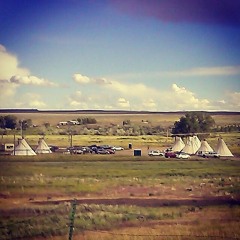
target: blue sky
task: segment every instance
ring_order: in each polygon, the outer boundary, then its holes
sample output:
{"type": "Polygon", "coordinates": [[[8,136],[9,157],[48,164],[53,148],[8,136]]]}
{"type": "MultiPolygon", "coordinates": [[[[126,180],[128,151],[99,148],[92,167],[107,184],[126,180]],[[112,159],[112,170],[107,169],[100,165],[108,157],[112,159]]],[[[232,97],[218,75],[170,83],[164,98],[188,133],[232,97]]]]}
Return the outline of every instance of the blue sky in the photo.
{"type": "Polygon", "coordinates": [[[71,0],[1,0],[0,5],[0,108],[74,109],[135,110],[160,111],[199,110],[219,110],[240,111],[240,0],[181,0],[71,0]]]}

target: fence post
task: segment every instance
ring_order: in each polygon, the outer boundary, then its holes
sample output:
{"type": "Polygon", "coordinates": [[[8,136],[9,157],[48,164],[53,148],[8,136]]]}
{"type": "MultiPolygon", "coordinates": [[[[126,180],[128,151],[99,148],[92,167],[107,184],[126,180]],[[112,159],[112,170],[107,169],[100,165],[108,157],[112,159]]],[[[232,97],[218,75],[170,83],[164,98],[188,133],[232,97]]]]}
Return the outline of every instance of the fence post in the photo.
{"type": "Polygon", "coordinates": [[[70,216],[70,220],[69,233],[69,240],[72,240],[72,238],[74,227],[74,218],[76,210],[76,206],[77,202],[75,198],[72,203],[72,211],[70,216]]]}

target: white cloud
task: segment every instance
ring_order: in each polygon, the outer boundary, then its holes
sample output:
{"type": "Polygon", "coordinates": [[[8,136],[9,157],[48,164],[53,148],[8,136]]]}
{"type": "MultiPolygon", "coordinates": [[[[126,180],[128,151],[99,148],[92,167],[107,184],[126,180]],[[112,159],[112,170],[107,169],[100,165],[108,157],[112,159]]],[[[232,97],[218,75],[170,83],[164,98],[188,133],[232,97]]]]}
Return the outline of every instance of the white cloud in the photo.
{"type": "Polygon", "coordinates": [[[10,108],[15,107],[15,99],[14,99],[18,86],[16,84],[12,84],[6,81],[0,81],[0,107],[3,108],[10,108]]]}
{"type": "Polygon", "coordinates": [[[113,83],[105,78],[97,78],[92,81],[95,82],[97,84],[103,85],[107,84],[111,84],[113,83]]]}
{"type": "Polygon", "coordinates": [[[174,103],[175,107],[175,110],[208,110],[210,107],[210,103],[208,99],[200,99],[196,97],[194,93],[186,89],[187,88],[177,86],[177,84],[172,84],[172,93],[170,99],[171,102],[174,103]]]}
{"type": "Polygon", "coordinates": [[[231,111],[240,111],[240,92],[227,92],[221,97],[225,98],[217,101],[214,101],[212,104],[214,110],[231,111]]]}
{"type": "Polygon", "coordinates": [[[111,84],[104,86],[108,89],[119,93],[123,96],[125,97],[129,97],[146,98],[153,96],[157,96],[159,94],[159,90],[157,90],[153,88],[147,86],[142,83],[123,83],[115,80],[111,80],[111,84]]]}
{"type": "Polygon", "coordinates": [[[227,76],[240,75],[240,65],[235,65],[237,66],[226,66],[206,67],[198,67],[189,69],[185,69],[177,71],[162,71],[142,72],[132,72],[121,74],[116,75],[110,77],[116,80],[135,79],[139,79],[137,80],[144,79],[142,80],[149,78],[153,79],[166,78],[187,77],[201,77],[222,76],[227,76]]]}
{"type": "Polygon", "coordinates": [[[69,103],[70,105],[71,106],[75,108],[76,107],[80,107],[81,105],[81,103],[75,100],[70,99],[69,103]]]}
{"type": "Polygon", "coordinates": [[[42,78],[39,78],[35,76],[22,76],[16,75],[18,76],[13,76],[10,78],[10,82],[12,83],[19,84],[29,85],[44,86],[56,86],[58,85],[54,83],[42,78]]]}
{"type": "Polygon", "coordinates": [[[157,105],[154,99],[148,99],[144,101],[143,104],[144,108],[149,110],[153,111],[157,110],[157,105]]]}
{"type": "Polygon", "coordinates": [[[219,100],[218,103],[222,104],[226,104],[226,101],[224,100],[219,100]]]}
{"type": "Polygon", "coordinates": [[[133,84],[135,83],[122,83],[111,79],[111,84],[100,85],[93,87],[95,88],[84,89],[84,91],[77,91],[68,98],[69,107],[83,109],[117,109],[136,110],[159,111],[168,111],[191,110],[227,110],[240,111],[240,92],[229,92],[218,101],[210,100],[199,96],[186,87],[180,86],[175,83],[168,89],[163,89],[161,88],[157,89],[145,85],[141,83],[133,84]]]}
{"type": "Polygon", "coordinates": [[[16,56],[8,52],[4,46],[0,44],[0,81],[7,80],[9,80],[12,76],[17,75],[21,76],[25,76],[30,74],[30,71],[27,69],[19,66],[20,64],[16,56]]]}
{"type": "Polygon", "coordinates": [[[41,95],[40,95],[36,93],[27,93],[22,96],[21,97],[17,103],[16,101],[16,107],[22,108],[20,107],[29,108],[43,108],[47,106],[47,104],[41,99],[41,95]]]}
{"type": "Polygon", "coordinates": [[[92,107],[90,107],[92,100],[91,96],[87,96],[87,95],[78,90],[79,91],[77,91],[69,96],[68,98],[68,102],[70,107],[76,109],[76,108],[83,109],[88,109],[92,107]]]}
{"type": "Polygon", "coordinates": [[[87,84],[91,82],[91,79],[89,77],[82,75],[78,73],[77,73],[73,75],[73,80],[78,83],[81,84],[87,84]]]}
{"type": "Polygon", "coordinates": [[[87,76],[85,76],[79,73],[77,73],[72,76],[72,77],[74,81],[80,84],[98,84],[100,85],[111,84],[111,82],[105,78],[91,78],[87,76]]]}
{"type": "Polygon", "coordinates": [[[130,110],[129,107],[130,109],[130,102],[128,101],[124,98],[119,98],[117,102],[117,106],[121,108],[122,110],[122,108],[130,110]]]}
{"type": "Polygon", "coordinates": [[[41,108],[47,106],[41,99],[40,95],[35,95],[31,97],[30,95],[26,95],[21,97],[20,96],[16,97],[18,93],[18,91],[21,87],[21,85],[47,86],[56,87],[58,85],[46,79],[35,77],[37,76],[30,75],[30,71],[26,68],[21,67],[18,58],[14,55],[8,52],[4,46],[0,44],[0,98],[1,104],[0,102],[0,107],[8,108],[25,107],[30,107],[41,108]]]}
{"type": "Polygon", "coordinates": [[[240,73],[240,66],[220,66],[216,67],[202,67],[189,69],[180,71],[172,72],[168,72],[166,73],[170,75],[185,76],[224,76],[235,75],[239,75],[240,73]]]}
{"type": "Polygon", "coordinates": [[[230,106],[230,107],[235,109],[239,111],[240,111],[240,92],[228,92],[226,95],[226,101],[225,99],[226,104],[230,106]]]}
{"type": "Polygon", "coordinates": [[[37,76],[30,75],[30,71],[26,68],[23,68],[18,65],[20,65],[17,56],[13,55],[14,54],[9,53],[3,45],[0,45],[0,80],[1,82],[5,82],[7,81],[11,83],[18,84],[42,86],[58,86],[58,85],[46,79],[35,77],[37,76]]]}
{"type": "Polygon", "coordinates": [[[32,100],[31,102],[30,100],[29,106],[35,108],[42,108],[46,107],[46,105],[43,101],[39,100],[32,100]]]}
{"type": "MultiPolygon", "coordinates": [[[[205,99],[197,98],[194,93],[183,87],[179,87],[177,84],[173,84],[171,89],[159,89],[152,87],[146,85],[142,83],[126,83],[118,81],[111,79],[112,80],[105,79],[104,83],[94,87],[85,90],[84,94],[81,92],[77,93],[77,92],[70,97],[69,102],[71,106],[81,107],[82,106],[92,108],[94,107],[96,102],[103,110],[106,106],[110,109],[120,109],[143,110],[155,111],[174,110],[206,110],[210,108],[210,104],[209,100],[205,99]],[[118,98],[117,102],[113,101],[118,98]],[[109,83],[111,84],[104,84],[109,83]]],[[[86,76],[82,76],[81,73],[78,78],[80,82],[91,83],[96,83],[95,79],[92,79],[86,76]]],[[[77,76],[74,77],[77,79],[77,76]]]]}

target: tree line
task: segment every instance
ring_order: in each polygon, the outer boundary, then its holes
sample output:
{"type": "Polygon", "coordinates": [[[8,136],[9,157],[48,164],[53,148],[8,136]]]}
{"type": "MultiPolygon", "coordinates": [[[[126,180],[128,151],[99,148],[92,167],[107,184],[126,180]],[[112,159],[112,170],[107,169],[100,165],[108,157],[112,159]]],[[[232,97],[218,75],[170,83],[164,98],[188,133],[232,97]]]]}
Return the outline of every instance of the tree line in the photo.
{"type": "Polygon", "coordinates": [[[214,120],[211,116],[210,114],[203,112],[189,112],[180,118],[180,120],[175,122],[172,131],[173,134],[188,133],[199,133],[210,132],[215,125],[216,125],[214,120]]]}
{"type": "MultiPolygon", "coordinates": [[[[116,125],[102,126],[98,124],[96,119],[91,117],[85,117],[83,118],[77,118],[77,120],[80,124],[80,126],[72,126],[71,129],[64,128],[60,129],[55,128],[48,123],[44,123],[43,126],[39,126],[39,131],[41,127],[41,133],[45,132],[49,134],[69,134],[69,129],[72,134],[95,135],[119,135],[128,136],[151,135],[156,135],[161,134],[168,131],[160,126],[156,126],[136,124],[132,124],[129,119],[123,121],[121,126],[116,125]],[[92,127],[88,125],[93,124],[92,127]]],[[[217,126],[214,120],[211,115],[205,112],[188,112],[177,121],[174,124],[171,133],[174,134],[195,133],[214,132],[227,132],[240,131],[240,126],[238,125],[217,126]]],[[[21,129],[25,130],[30,128],[32,126],[32,120],[30,119],[18,120],[16,116],[12,115],[5,116],[0,116],[0,129],[21,129]]],[[[36,130],[34,133],[36,134],[36,130]]]]}
{"type": "Polygon", "coordinates": [[[0,116],[0,128],[5,129],[10,129],[23,128],[21,129],[25,130],[31,126],[32,126],[32,121],[31,119],[19,120],[18,120],[16,116],[12,115],[8,115],[4,116],[0,116]]]}

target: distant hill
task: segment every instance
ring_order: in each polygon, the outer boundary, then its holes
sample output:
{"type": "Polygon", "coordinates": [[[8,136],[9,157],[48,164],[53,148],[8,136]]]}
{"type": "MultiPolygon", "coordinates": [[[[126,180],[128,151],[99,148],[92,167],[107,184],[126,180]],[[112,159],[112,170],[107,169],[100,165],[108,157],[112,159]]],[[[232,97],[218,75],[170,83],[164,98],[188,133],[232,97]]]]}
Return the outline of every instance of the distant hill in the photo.
{"type": "Polygon", "coordinates": [[[208,113],[212,115],[240,115],[240,112],[230,111],[136,111],[116,110],[47,110],[29,109],[0,109],[0,113],[9,113],[7,114],[16,113],[57,113],[61,114],[66,113],[74,113],[72,114],[80,113],[109,114],[181,114],[183,115],[188,112],[204,112],[208,113]]]}

